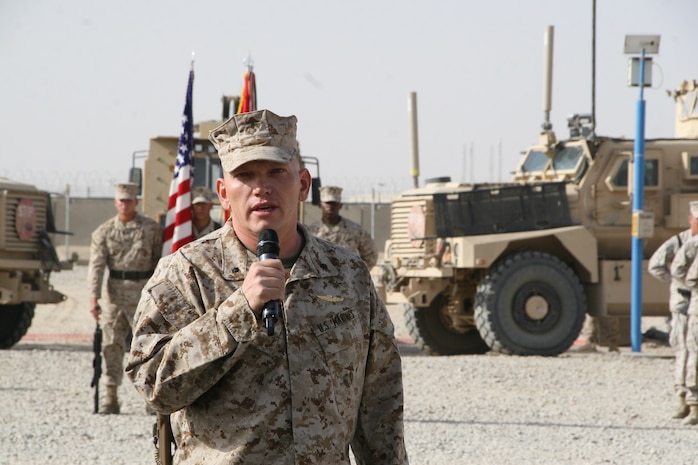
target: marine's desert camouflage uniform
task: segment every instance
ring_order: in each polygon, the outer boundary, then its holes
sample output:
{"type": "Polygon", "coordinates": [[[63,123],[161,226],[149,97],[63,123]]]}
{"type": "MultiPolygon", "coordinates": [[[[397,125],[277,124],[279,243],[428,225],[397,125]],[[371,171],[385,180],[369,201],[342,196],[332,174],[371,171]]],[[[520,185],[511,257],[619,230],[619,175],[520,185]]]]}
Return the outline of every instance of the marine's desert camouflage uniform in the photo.
{"type": "Polygon", "coordinates": [[[335,225],[327,225],[320,221],[312,224],[308,228],[313,235],[343,246],[359,256],[360,256],[370,269],[376,264],[378,255],[376,247],[371,235],[358,224],[341,216],[339,223],[335,225]]]}
{"type": "Polygon", "coordinates": [[[685,367],[686,405],[698,405],[698,382],[696,370],[698,369],[698,276],[695,271],[691,271],[698,255],[698,236],[692,236],[677,252],[671,266],[671,276],[679,283],[682,288],[687,289],[691,292],[687,313],[686,346],[687,353],[685,367]]]}
{"type": "Polygon", "coordinates": [[[215,222],[211,219],[207,225],[201,230],[196,229],[196,227],[192,225],[193,231],[194,239],[198,239],[221,227],[221,223],[215,222]]]}
{"type": "Polygon", "coordinates": [[[670,292],[669,309],[671,313],[671,327],[669,337],[669,342],[675,353],[674,376],[674,388],[677,396],[686,396],[686,369],[687,353],[686,344],[687,314],[678,311],[689,303],[689,298],[678,289],[685,289],[686,284],[673,278],[671,274],[671,265],[680,247],[692,237],[691,230],[687,229],[665,241],[655,252],[649,260],[648,269],[649,273],[661,281],[670,282],[670,292]]]}
{"type": "Polygon", "coordinates": [[[148,403],[170,416],[177,447],[175,464],[255,464],[278,465],[320,464],[331,465],[349,464],[349,444],[362,464],[408,464],[403,435],[403,396],[401,362],[390,317],[372,285],[368,271],[358,257],[335,245],[315,239],[300,225],[306,244],[294,265],[286,285],[286,295],[273,336],[268,336],[263,325],[249,306],[240,288],[255,255],[240,243],[229,223],[202,239],[179,250],[160,265],[144,290],[137,312],[132,349],[126,372],[148,403]]]}
{"type": "MultiPolygon", "coordinates": [[[[163,235],[161,227],[153,220],[137,213],[134,219],[125,224],[120,221],[117,216],[103,223],[92,234],[90,253],[90,264],[88,274],[88,286],[91,297],[101,298],[102,285],[105,272],[110,270],[147,272],[154,270],[162,251],[163,235]]],[[[108,278],[107,283],[108,302],[99,319],[103,329],[103,354],[105,369],[105,385],[120,385],[123,378],[123,362],[125,351],[125,341],[131,328],[135,311],[140,297],[140,293],[148,278],[137,280],[114,279],[108,278]]]]}

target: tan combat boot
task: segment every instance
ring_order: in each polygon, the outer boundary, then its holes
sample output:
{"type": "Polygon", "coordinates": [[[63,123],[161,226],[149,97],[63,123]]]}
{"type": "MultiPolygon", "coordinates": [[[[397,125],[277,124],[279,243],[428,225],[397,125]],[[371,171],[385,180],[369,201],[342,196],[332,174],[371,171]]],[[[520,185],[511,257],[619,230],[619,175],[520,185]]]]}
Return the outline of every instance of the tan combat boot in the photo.
{"type": "Polygon", "coordinates": [[[100,413],[105,414],[120,414],[120,406],[118,400],[117,394],[117,390],[118,386],[114,385],[106,385],[106,393],[105,402],[102,404],[100,413]]]}
{"type": "Polygon", "coordinates": [[[678,405],[676,410],[672,417],[674,419],[681,419],[687,417],[690,411],[689,407],[686,403],[685,398],[685,393],[680,395],[678,405]]]}
{"type": "Polygon", "coordinates": [[[688,415],[684,419],[682,423],[685,425],[694,425],[698,424],[698,405],[690,405],[690,411],[688,415]]]}

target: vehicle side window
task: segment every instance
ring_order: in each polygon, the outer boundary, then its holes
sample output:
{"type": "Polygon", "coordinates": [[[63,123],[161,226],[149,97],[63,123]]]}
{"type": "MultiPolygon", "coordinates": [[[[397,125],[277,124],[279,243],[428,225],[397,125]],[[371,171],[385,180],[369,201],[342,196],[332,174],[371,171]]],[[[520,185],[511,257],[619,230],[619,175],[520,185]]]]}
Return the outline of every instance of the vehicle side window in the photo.
{"type": "Polygon", "coordinates": [[[628,183],[628,160],[624,160],[621,164],[615,175],[612,178],[612,184],[617,187],[627,187],[628,183]]]}
{"type": "Polygon", "coordinates": [[[644,187],[659,187],[659,160],[655,159],[645,159],[644,187]]]}
{"type": "MultiPolygon", "coordinates": [[[[659,186],[659,159],[645,159],[645,167],[644,186],[650,188],[654,187],[655,188],[659,186]]],[[[626,158],[620,165],[617,171],[612,177],[612,184],[616,187],[628,187],[628,170],[629,162],[626,158]]]]}
{"type": "Polygon", "coordinates": [[[195,157],[194,174],[193,185],[198,186],[204,186],[209,187],[212,191],[216,192],[216,179],[222,177],[222,170],[219,158],[205,157],[195,157]]]}

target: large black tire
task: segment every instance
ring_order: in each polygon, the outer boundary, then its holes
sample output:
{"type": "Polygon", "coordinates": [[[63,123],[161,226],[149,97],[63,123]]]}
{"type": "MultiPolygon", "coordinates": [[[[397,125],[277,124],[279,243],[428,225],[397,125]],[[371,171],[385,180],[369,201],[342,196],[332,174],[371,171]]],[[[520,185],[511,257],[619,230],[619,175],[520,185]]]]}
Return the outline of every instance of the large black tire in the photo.
{"type": "Polygon", "coordinates": [[[490,350],[475,327],[466,332],[458,332],[448,326],[441,316],[440,311],[445,299],[439,296],[432,303],[430,307],[416,307],[409,305],[405,305],[404,310],[405,324],[416,345],[426,354],[433,355],[481,354],[490,350]]]}
{"type": "Polygon", "coordinates": [[[31,324],[34,315],[35,303],[25,303],[10,305],[4,305],[0,306],[0,349],[8,349],[15,345],[26,333],[31,324]]]}
{"type": "Polygon", "coordinates": [[[579,334],[585,317],[586,299],[579,279],[569,267],[554,256],[538,252],[522,252],[509,256],[494,266],[478,286],[476,295],[475,316],[477,327],[485,342],[495,351],[507,354],[555,356],[567,350],[579,334]]]}

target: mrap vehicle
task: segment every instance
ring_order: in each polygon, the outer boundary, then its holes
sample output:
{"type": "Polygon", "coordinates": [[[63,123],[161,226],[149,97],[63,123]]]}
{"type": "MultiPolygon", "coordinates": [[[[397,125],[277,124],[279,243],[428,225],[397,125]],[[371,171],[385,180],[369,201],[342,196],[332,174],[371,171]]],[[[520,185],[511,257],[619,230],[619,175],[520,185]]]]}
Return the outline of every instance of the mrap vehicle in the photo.
{"type": "Polygon", "coordinates": [[[31,185],[14,181],[0,177],[0,223],[3,227],[0,231],[0,349],[8,349],[15,345],[26,333],[31,324],[37,304],[59,303],[67,298],[52,287],[50,283],[50,273],[72,268],[73,261],[60,261],[48,233],[62,233],[55,228],[52,211],[50,194],[31,185]]]}
{"type": "MultiPolygon", "coordinates": [[[[391,205],[391,238],[385,243],[384,262],[372,271],[385,303],[404,305],[406,324],[417,345],[430,354],[469,354],[491,350],[508,354],[531,355],[556,355],[567,350],[579,335],[586,313],[619,328],[617,337],[621,346],[629,336],[631,300],[632,189],[634,141],[630,139],[595,136],[591,117],[575,115],[568,119],[569,139],[559,141],[545,124],[539,143],[528,148],[521,157],[511,182],[498,184],[461,184],[442,177],[427,182],[425,186],[404,192],[391,205]]],[[[646,140],[644,190],[644,228],[654,232],[643,240],[642,316],[668,316],[668,285],[647,274],[647,260],[664,241],[688,227],[689,202],[698,199],[698,86],[695,81],[684,81],[672,95],[677,104],[676,138],[646,140]]]]}

